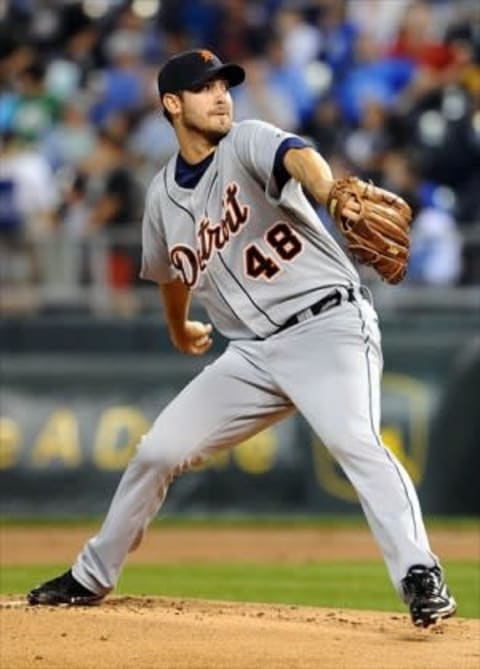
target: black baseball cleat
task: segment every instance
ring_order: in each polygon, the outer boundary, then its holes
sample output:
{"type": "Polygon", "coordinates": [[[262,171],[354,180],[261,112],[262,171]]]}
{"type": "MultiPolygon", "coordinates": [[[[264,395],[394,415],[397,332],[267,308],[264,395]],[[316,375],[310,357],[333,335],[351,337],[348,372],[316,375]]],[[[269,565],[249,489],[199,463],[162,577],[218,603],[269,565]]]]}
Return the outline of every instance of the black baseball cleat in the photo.
{"type": "Polygon", "coordinates": [[[44,583],[31,590],[27,596],[28,603],[32,605],[56,605],[65,604],[83,606],[97,604],[103,599],[103,596],[93,593],[80,584],[73,576],[70,570],[60,576],[44,583]]]}
{"type": "Polygon", "coordinates": [[[452,616],[456,611],[457,605],[444,580],[441,569],[437,566],[430,568],[420,565],[415,565],[409,568],[406,576],[402,581],[402,585],[405,602],[409,605],[411,617],[414,625],[420,627],[427,627],[442,619],[452,616]]]}

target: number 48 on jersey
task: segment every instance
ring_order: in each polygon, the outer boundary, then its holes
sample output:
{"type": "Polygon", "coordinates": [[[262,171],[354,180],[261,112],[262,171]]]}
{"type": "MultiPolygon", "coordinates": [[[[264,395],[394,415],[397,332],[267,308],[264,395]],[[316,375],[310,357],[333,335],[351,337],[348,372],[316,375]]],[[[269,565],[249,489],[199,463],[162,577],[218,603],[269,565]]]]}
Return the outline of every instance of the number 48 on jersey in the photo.
{"type": "Polygon", "coordinates": [[[303,245],[301,240],[288,223],[280,221],[272,226],[265,234],[265,240],[273,252],[271,255],[266,255],[258,245],[254,243],[248,246],[244,251],[246,275],[254,279],[263,278],[267,280],[272,280],[281,270],[281,266],[277,260],[282,260],[286,262],[290,262],[302,251],[303,245]]]}

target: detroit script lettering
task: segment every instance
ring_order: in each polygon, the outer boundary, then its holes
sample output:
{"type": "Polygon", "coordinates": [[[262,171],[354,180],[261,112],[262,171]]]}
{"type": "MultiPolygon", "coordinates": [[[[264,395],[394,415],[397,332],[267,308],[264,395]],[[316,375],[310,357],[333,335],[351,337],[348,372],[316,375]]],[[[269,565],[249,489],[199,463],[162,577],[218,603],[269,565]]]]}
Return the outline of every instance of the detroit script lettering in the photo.
{"type": "Polygon", "coordinates": [[[207,217],[201,219],[197,226],[197,245],[195,249],[185,244],[177,244],[170,249],[170,259],[173,266],[180,272],[182,280],[189,288],[195,287],[198,282],[200,274],[206,269],[209,261],[215,252],[223,249],[248,221],[250,214],[250,206],[242,205],[238,197],[240,189],[237,183],[233,182],[226,185],[225,194],[222,200],[222,217],[216,225],[207,217]]]}

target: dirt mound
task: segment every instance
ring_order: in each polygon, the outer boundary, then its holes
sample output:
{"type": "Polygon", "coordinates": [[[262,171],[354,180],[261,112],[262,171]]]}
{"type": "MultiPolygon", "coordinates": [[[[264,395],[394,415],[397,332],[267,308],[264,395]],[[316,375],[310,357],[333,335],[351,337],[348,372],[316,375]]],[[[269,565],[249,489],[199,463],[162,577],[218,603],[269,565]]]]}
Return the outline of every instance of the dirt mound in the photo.
{"type": "Polygon", "coordinates": [[[0,666],[4,669],[107,669],[320,669],[444,669],[477,669],[480,665],[480,621],[455,618],[425,630],[414,629],[406,615],[348,610],[331,610],[309,607],[234,603],[147,597],[110,597],[101,606],[80,608],[52,607],[29,607],[20,598],[4,597],[0,599],[1,635],[0,666]]]}

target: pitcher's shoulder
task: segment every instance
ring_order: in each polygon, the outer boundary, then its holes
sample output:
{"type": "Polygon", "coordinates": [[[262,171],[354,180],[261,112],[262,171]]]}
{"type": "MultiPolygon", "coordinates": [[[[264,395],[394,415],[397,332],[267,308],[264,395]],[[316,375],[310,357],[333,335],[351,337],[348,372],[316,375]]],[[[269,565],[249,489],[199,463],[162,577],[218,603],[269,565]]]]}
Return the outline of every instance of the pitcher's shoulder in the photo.
{"type": "Polygon", "coordinates": [[[260,129],[267,128],[272,128],[273,126],[267,122],[255,119],[247,119],[233,124],[232,128],[226,138],[235,138],[235,136],[241,135],[247,133],[254,133],[260,129]]]}
{"type": "Polygon", "coordinates": [[[237,153],[242,153],[249,148],[256,147],[262,144],[264,138],[270,136],[272,131],[277,130],[273,126],[262,121],[249,119],[241,121],[232,125],[232,129],[220,144],[220,147],[230,148],[237,153]]]}

